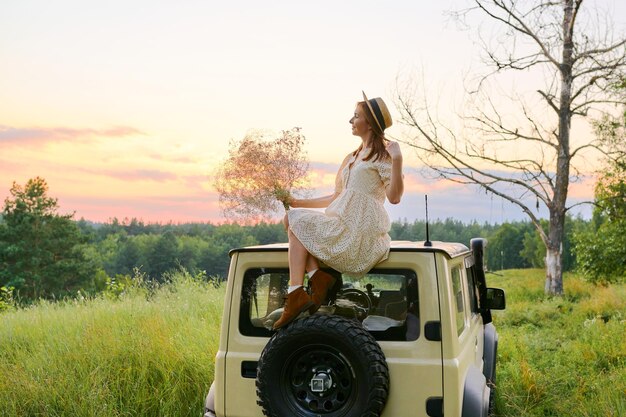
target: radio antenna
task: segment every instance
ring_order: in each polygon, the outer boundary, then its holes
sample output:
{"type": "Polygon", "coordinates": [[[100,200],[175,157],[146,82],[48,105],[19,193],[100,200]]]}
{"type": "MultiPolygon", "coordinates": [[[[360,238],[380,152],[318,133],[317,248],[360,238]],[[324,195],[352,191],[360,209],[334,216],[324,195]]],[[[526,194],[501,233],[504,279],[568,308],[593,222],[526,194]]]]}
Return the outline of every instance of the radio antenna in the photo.
{"type": "Polygon", "coordinates": [[[432,242],[430,241],[429,232],[429,228],[428,209],[428,199],[426,194],[425,196],[425,203],[426,223],[426,241],[424,242],[424,246],[426,247],[430,247],[432,246],[432,242]]]}

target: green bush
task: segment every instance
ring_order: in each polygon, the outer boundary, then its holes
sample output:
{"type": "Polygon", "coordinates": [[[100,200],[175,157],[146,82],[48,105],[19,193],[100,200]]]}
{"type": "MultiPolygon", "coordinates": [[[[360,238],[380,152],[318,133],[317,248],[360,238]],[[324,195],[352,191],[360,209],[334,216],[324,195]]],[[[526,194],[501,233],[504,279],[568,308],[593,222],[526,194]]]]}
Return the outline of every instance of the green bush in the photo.
{"type": "Polygon", "coordinates": [[[600,226],[598,230],[575,234],[576,245],[575,250],[578,264],[578,268],[585,277],[591,282],[598,284],[605,285],[609,283],[616,283],[623,282],[626,277],[626,221],[617,222],[607,223],[600,226]]]}
{"type": "Polygon", "coordinates": [[[0,313],[7,311],[14,308],[15,302],[13,298],[13,294],[14,288],[12,287],[6,287],[2,286],[0,289],[0,313]]]}

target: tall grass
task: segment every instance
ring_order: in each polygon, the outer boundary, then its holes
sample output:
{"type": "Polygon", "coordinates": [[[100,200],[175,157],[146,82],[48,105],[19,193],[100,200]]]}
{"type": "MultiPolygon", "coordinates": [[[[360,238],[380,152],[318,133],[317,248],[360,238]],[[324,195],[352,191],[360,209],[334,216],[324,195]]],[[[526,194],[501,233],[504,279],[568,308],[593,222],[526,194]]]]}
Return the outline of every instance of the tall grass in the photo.
{"type": "Polygon", "coordinates": [[[497,416],[626,416],[626,285],[595,287],[574,275],[565,275],[564,282],[566,293],[564,297],[548,297],[543,294],[543,270],[509,270],[501,277],[489,276],[490,285],[504,288],[507,294],[507,310],[495,314],[494,321],[500,335],[496,401],[497,416]]]}
{"type": "MultiPolygon", "coordinates": [[[[113,300],[104,297],[53,303],[43,302],[31,308],[0,313],[0,416],[177,416],[199,416],[213,376],[214,357],[218,346],[224,289],[205,284],[182,273],[173,276],[173,283],[150,291],[139,288],[113,300]]],[[[543,293],[543,270],[510,270],[501,276],[489,275],[489,285],[506,289],[508,306],[505,311],[494,313],[494,320],[500,335],[495,416],[503,417],[538,416],[626,416],[626,284],[596,288],[574,275],[565,276],[566,295],[562,297],[546,297],[543,293]]]]}
{"type": "Polygon", "coordinates": [[[0,416],[198,416],[213,376],[213,363],[218,343],[224,291],[194,280],[181,273],[172,284],[150,293],[139,289],[116,300],[101,298],[55,303],[44,302],[30,308],[2,314],[0,330],[0,416]]]}

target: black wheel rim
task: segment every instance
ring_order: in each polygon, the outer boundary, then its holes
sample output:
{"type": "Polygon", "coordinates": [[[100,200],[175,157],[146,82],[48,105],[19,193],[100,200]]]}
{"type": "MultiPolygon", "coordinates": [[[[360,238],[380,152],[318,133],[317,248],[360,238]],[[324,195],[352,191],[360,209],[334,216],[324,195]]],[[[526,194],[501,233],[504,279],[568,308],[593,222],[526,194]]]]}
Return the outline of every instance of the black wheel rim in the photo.
{"type": "Polygon", "coordinates": [[[284,397],[295,409],[307,414],[313,413],[318,414],[331,414],[346,408],[351,408],[355,395],[353,394],[357,387],[357,382],[353,375],[353,370],[348,360],[339,350],[327,345],[315,345],[300,349],[292,355],[286,362],[282,372],[280,384],[284,397]]]}

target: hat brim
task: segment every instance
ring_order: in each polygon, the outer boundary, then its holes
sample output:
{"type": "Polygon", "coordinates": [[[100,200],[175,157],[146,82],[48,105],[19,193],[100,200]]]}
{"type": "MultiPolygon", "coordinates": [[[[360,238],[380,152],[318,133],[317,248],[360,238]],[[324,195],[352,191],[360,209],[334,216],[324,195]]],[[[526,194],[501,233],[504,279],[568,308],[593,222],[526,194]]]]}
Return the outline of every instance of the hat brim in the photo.
{"type": "Polygon", "coordinates": [[[384,131],[387,126],[383,126],[380,121],[379,119],[380,117],[383,121],[383,125],[385,123],[384,121],[384,117],[378,107],[375,110],[370,101],[367,97],[364,91],[362,89],[362,93],[364,100],[368,107],[378,127],[380,128],[381,132],[385,132],[384,131]]]}

